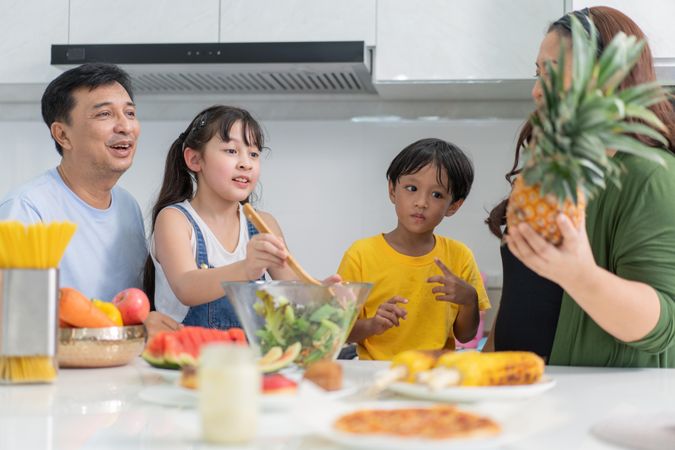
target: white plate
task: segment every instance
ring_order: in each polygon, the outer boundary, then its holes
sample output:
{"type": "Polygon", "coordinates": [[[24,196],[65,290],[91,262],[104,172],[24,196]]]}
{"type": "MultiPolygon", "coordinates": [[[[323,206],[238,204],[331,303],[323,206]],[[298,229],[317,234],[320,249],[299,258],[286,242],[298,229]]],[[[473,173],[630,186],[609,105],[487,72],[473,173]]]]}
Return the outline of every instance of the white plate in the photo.
{"type": "Polygon", "coordinates": [[[167,369],[157,368],[149,365],[144,369],[147,373],[151,373],[159,376],[164,380],[173,383],[181,377],[181,371],[174,369],[167,369]]]}
{"type": "Polygon", "coordinates": [[[339,400],[344,398],[355,393],[358,389],[357,385],[345,380],[343,382],[343,386],[341,389],[332,391],[327,391],[311,382],[312,381],[303,380],[302,383],[310,383],[314,386],[320,391],[322,396],[326,399],[331,400],[339,400]]]}
{"type": "MultiPolygon", "coordinates": [[[[459,449],[474,449],[499,446],[518,439],[518,435],[504,426],[500,434],[492,436],[469,438],[430,439],[408,438],[397,436],[371,435],[367,436],[337,431],[334,427],[335,421],[341,416],[360,409],[385,409],[406,408],[422,406],[432,406],[433,404],[424,404],[417,402],[407,402],[389,401],[387,402],[349,404],[336,402],[331,408],[324,408],[311,414],[303,414],[303,421],[316,433],[326,439],[344,446],[357,448],[390,449],[403,450],[424,448],[425,449],[442,449],[446,450],[459,449]]],[[[490,416],[482,412],[475,412],[485,416],[490,416]]]]}
{"type": "Polygon", "coordinates": [[[150,386],[139,391],[139,397],[143,400],[157,405],[174,407],[195,408],[197,405],[197,399],[196,392],[170,384],[164,384],[160,385],[150,386]]]}
{"type": "Polygon", "coordinates": [[[646,450],[652,450],[673,448],[675,441],[675,410],[669,410],[634,412],[617,412],[595,424],[591,429],[591,433],[603,440],[622,447],[631,448],[638,448],[646,450]]]}
{"type": "Polygon", "coordinates": [[[555,380],[545,375],[539,382],[528,385],[504,386],[472,387],[450,387],[435,391],[430,389],[427,385],[414,383],[396,382],[389,386],[388,389],[396,393],[417,399],[448,402],[470,402],[511,400],[528,398],[544,392],[552,388],[555,384],[555,380]]]}
{"type": "MultiPolygon", "coordinates": [[[[163,406],[190,408],[196,408],[198,404],[198,395],[197,391],[170,384],[166,385],[162,385],[150,386],[140,391],[139,396],[142,400],[163,406]]],[[[295,394],[277,394],[273,395],[262,395],[260,399],[260,405],[263,410],[275,410],[286,409],[290,407],[296,398],[295,394]]]]}
{"type": "MultiPolygon", "coordinates": [[[[172,384],[164,384],[146,387],[139,392],[139,397],[143,400],[152,403],[164,406],[191,408],[196,408],[198,402],[197,391],[185,388],[179,385],[177,380],[172,384]]],[[[284,393],[286,394],[263,394],[260,398],[260,404],[262,409],[266,411],[282,410],[290,408],[299,396],[295,394],[284,393]]],[[[356,391],[356,386],[349,384],[340,390],[324,393],[325,397],[332,400],[338,399],[351,394],[356,391]]]]}

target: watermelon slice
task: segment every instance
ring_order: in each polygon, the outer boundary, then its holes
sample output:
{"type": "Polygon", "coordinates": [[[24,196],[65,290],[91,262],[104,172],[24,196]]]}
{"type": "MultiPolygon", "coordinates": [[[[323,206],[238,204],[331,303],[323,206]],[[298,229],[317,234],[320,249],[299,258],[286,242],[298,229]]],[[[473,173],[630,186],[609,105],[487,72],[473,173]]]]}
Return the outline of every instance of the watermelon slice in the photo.
{"type": "Polygon", "coordinates": [[[176,333],[176,337],[179,341],[182,347],[182,351],[180,357],[180,362],[181,366],[186,365],[191,365],[196,366],[197,361],[199,354],[199,350],[203,342],[200,336],[201,332],[195,327],[185,327],[176,333]]]}
{"type": "Polygon", "coordinates": [[[277,373],[273,374],[264,374],[262,382],[262,392],[267,395],[286,394],[294,394],[297,390],[298,383],[280,374],[277,373]]]}
{"type": "Polygon", "coordinates": [[[176,335],[172,333],[170,333],[165,336],[164,349],[164,361],[169,367],[166,368],[180,369],[181,365],[183,351],[183,347],[180,341],[176,335]]]}
{"type": "Polygon", "coordinates": [[[160,332],[147,342],[146,347],[141,356],[152,366],[165,369],[179,369],[185,365],[196,365],[201,348],[206,344],[212,342],[234,342],[246,345],[245,335],[241,329],[222,330],[199,327],[186,326],[177,331],[169,332],[160,332]]]}
{"type": "Polygon", "coordinates": [[[240,328],[238,328],[234,327],[236,328],[231,328],[227,331],[232,341],[241,344],[246,344],[247,342],[246,337],[244,331],[240,328]]]}
{"type": "Polygon", "coordinates": [[[158,368],[169,369],[179,369],[178,356],[180,352],[177,341],[171,332],[161,332],[156,334],[153,338],[149,340],[141,356],[146,361],[151,365],[158,368]]]}

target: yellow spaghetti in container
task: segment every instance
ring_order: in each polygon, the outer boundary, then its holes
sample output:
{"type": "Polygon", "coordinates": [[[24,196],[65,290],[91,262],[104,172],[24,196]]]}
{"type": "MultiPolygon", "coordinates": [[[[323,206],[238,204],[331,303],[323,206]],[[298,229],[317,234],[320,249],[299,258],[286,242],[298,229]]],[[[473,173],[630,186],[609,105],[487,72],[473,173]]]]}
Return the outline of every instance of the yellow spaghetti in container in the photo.
{"type": "Polygon", "coordinates": [[[58,293],[58,273],[57,268],[66,248],[76,229],[76,224],[69,222],[36,223],[29,226],[17,221],[0,221],[0,383],[25,383],[48,382],[55,378],[57,369],[56,350],[58,323],[57,305],[58,293]]]}

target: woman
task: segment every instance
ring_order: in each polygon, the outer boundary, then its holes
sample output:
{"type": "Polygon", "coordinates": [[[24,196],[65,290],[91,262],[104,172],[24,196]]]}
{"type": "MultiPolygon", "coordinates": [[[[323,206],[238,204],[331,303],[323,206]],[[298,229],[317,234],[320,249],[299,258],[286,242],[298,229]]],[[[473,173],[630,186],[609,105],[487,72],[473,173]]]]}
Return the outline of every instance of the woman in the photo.
{"type": "MultiPolygon", "coordinates": [[[[564,240],[560,247],[551,246],[525,224],[508,231],[502,251],[504,278],[502,302],[488,347],[498,350],[515,349],[535,351],[546,358],[550,364],[649,367],[675,367],[675,233],[675,211],[669,199],[675,189],[675,128],[672,105],[665,101],[650,108],[666,124],[669,147],[661,152],[666,162],[665,167],[632,156],[618,155],[627,170],[622,179],[622,190],[610,186],[589,203],[584,223],[576,230],[563,215],[558,220],[564,240]]],[[[600,51],[620,31],[646,39],[639,27],[620,11],[606,7],[596,7],[573,13],[588,31],[592,20],[598,30],[600,51]]],[[[543,69],[546,60],[555,63],[562,41],[569,49],[571,33],[570,14],[551,24],[538,52],[537,67],[543,69]]],[[[650,50],[646,45],[641,57],[621,86],[625,87],[656,80],[650,50]]],[[[487,222],[495,235],[502,237],[506,204],[505,200],[492,211],[487,222]]],[[[530,138],[531,126],[527,123],[519,136],[514,166],[507,176],[509,182],[519,171],[519,150],[530,138]]],[[[538,81],[531,92],[536,104],[543,101],[541,88],[538,81]]],[[[571,67],[566,67],[566,78],[570,78],[571,67]]]]}

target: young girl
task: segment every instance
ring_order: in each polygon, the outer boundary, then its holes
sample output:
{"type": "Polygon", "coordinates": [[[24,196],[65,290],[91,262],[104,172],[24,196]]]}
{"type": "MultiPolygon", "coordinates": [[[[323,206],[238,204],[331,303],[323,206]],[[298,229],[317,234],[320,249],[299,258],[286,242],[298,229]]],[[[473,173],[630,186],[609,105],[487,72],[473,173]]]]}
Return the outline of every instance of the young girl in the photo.
{"type": "Polygon", "coordinates": [[[267,270],[274,279],[296,279],[286,263],[287,251],[278,224],[270,214],[260,213],[276,235],[259,233],[244,217],[240,204],[247,202],[259,179],[261,151],[264,147],[264,138],[260,126],[246,110],[225,106],[212,106],[198,114],[188,127],[172,144],[167,157],[162,187],[152,215],[152,233],[144,283],[146,292],[153,294],[156,309],[185,324],[225,329],[240,326],[238,319],[228,300],[223,295],[221,281],[252,280],[260,278],[267,270]]]}

